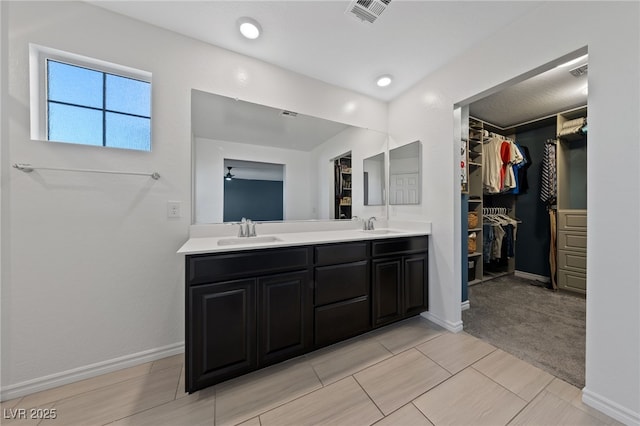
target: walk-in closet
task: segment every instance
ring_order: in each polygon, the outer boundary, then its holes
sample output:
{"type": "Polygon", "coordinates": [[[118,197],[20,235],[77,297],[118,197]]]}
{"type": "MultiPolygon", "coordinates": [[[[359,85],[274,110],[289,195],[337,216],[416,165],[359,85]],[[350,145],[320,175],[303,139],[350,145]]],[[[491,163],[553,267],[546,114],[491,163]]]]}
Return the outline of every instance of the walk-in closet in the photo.
{"type": "Polygon", "coordinates": [[[516,84],[509,85],[461,107],[461,161],[462,297],[463,320],[465,329],[508,351],[520,352],[576,385],[584,385],[584,296],[587,290],[586,262],[587,242],[587,138],[588,131],[587,88],[587,50],[575,53],[575,58],[516,84]],[[565,336],[562,342],[547,342],[548,333],[565,336]],[[551,324],[566,328],[552,332],[551,324]]]}

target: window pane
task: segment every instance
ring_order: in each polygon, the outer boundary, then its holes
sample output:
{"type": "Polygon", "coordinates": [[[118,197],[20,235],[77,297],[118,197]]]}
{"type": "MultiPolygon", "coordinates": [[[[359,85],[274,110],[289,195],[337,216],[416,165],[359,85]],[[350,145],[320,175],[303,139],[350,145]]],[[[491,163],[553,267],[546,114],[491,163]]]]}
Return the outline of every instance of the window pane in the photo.
{"type": "Polygon", "coordinates": [[[150,83],[123,77],[107,74],[106,79],[106,108],[109,110],[150,117],[150,83]]]}
{"type": "Polygon", "coordinates": [[[151,140],[150,133],[150,119],[136,117],[114,113],[106,113],[106,146],[120,148],[150,151],[151,140]]]}
{"type": "Polygon", "coordinates": [[[65,64],[48,59],[48,100],[69,103],[78,105],[103,108],[103,73],[96,71],[76,66],[65,64]]]}
{"type": "Polygon", "coordinates": [[[103,144],[102,137],[102,115],[101,111],[79,107],[49,103],[49,140],[101,146],[103,144]]]}

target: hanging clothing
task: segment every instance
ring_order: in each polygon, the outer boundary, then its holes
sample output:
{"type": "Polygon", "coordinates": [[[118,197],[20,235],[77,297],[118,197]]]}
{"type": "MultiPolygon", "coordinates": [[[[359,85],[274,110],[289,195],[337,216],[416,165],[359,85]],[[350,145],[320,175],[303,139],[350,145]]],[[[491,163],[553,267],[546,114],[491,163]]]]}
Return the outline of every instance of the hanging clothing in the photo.
{"type": "Polygon", "coordinates": [[[557,273],[556,257],[557,255],[557,222],[556,211],[551,209],[549,210],[550,226],[550,239],[549,258],[551,281],[552,289],[557,290],[558,288],[556,279],[557,273]]]}
{"type": "Polygon", "coordinates": [[[556,153],[556,146],[555,142],[547,141],[544,148],[542,167],[540,191],[540,200],[548,205],[554,204],[557,196],[557,176],[556,153]]]}
{"type": "Polygon", "coordinates": [[[502,161],[500,154],[500,149],[502,145],[502,138],[494,135],[483,145],[483,184],[484,192],[489,193],[499,193],[501,189],[502,185],[501,175],[502,161]]]}
{"type": "Polygon", "coordinates": [[[523,161],[521,163],[514,165],[514,171],[516,179],[516,187],[513,192],[515,194],[525,194],[528,190],[529,186],[528,184],[527,173],[528,169],[531,165],[531,158],[528,147],[520,145],[516,143],[516,146],[523,157],[523,161]]]}
{"type": "Polygon", "coordinates": [[[514,142],[497,134],[492,134],[492,136],[484,146],[483,153],[484,160],[483,179],[483,188],[485,193],[494,194],[511,192],[518,187],[514,167],[525,161],[523,154],[514,142]]]}

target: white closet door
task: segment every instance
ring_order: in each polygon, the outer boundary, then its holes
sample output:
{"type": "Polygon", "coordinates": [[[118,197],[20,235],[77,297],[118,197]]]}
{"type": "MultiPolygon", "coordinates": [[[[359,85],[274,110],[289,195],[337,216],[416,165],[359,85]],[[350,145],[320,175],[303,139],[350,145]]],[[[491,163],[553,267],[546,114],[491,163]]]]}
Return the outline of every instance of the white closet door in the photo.
{"type": "Polygon", "coordinates": [[[418,195],[419,185],[418,183],[419,173],[407,173],[405,174],[397,174],[391,175],[390,190],[390,204],[418,204],[418,195]]]}

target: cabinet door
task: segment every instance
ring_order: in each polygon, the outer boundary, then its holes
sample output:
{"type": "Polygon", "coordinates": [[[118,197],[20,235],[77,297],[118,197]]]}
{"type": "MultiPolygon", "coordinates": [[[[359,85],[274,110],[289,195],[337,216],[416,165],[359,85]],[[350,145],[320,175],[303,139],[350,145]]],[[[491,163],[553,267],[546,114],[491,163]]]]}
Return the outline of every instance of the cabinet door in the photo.
{"type": "Polygon", "coordinates": [[[252,370],[256,368],[256,318],[255,279],[241,280],[189,287],[188,291],[186,351],[186,386],[188,393],[252,370]]]}
{"type": "Polygon", "coordinates": [[[311,347],[313,336],[312,316],[313,312],[312,299],[312,284],[309,270],[280,274],[258,279],[258,364],[262,366],[290,358],[303,353],[311,347]]]}
{"type": "Polygon", "coordinates": [[[402,258],[393,258],[389,259],[373,260],[373,283],[372,287],[373,313],[373,320],[374,326],[376,326],[394,321],[400,318],[403,314],[402,307],[402,258]]]}
{"type": "Polygon", "coordinates": [[[407,315],[417,314],[428,310],[428,256],[425,254],[417,254],[415,255],[407,256],[403,258],[404,274],[404,313],[407,315]]]}

